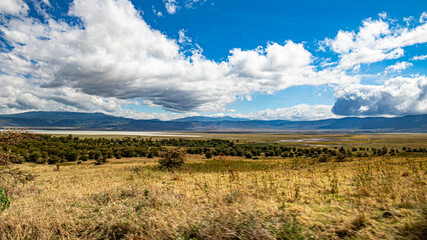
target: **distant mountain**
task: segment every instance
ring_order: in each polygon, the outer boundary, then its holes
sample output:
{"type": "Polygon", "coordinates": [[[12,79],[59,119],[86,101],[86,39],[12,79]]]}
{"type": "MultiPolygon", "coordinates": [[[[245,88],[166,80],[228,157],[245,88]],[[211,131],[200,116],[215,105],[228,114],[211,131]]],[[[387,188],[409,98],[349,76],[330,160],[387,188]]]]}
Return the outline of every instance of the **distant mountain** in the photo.
{"type": "Polygon", "coordinates": [[[338,119],[329,119],[313,121],[298,121],[276,120],[269,121],[244,119],[227,117],[191,117],[169,121],[161,121],[156,119],[150,120],[139,120],[108,115],[100,113],[55,112],[28,112],[18,114],[0,115],[0,127],[17,127],[41,129],[68,129],[91,130],[115,130],[138,131],[343,131],[386,132],[427,132],[427,115],[416,115],[392,118],[376,117],[368,117],[364,118],[350,117],[338,119]]]}
{"type": "Polygon", "coordinates": [[[28,112],[16,114],[4,115],[0,115],[0,125],[15,127],[32,127],[55,128],[101,128],[105,129],[112,128],[129,123],[134,120],[125,118],[112,116],[101,113],[91,113],[69,112],[49,112],[40,111],[36,112],[28,112]]]}
{"type": "Polygon", "coordinates": [[[235,118],[226,116],[224,117],[215,117],[197,116],[192,116],[194,117],[189,117],[177,119],[176,119],[172,121],[179,122],[190,122],[194,121],[203,122],[209,122],[226,121],[250,121],[249,119],[241,118],[235,118]]]}

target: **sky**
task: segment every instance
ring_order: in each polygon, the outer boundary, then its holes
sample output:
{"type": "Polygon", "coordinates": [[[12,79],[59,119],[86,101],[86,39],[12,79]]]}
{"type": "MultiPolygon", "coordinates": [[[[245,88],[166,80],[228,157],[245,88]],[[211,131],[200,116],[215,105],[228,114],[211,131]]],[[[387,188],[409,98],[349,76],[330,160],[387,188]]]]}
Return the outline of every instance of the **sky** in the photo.
{"type": "Polygon", "coordinates": [[[155,119],[168,120],[192,116],[226,116],[254,119],[315,120],[327,118],[385,116],[390,117],[421,114],[427,114],[427,0],[374,0],[352,1],[312,0],[289,1],[285,0],[131,0],[0,0],[0,115],[30,111],[60,111],[101,112],[112,115],[141,119],[155,119]]]}

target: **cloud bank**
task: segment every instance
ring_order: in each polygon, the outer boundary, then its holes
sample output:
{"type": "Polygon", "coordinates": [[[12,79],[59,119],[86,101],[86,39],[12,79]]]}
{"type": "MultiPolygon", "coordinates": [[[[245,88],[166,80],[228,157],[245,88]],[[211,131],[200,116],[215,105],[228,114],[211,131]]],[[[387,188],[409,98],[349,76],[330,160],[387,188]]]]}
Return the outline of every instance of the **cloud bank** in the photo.
{"type": "Polygon", "coordinates": [[[0,13],[12,14],[16,14],[25,13],[28,11],[28,6],[22,1],[24,0],[4,0],[0,1],[0,13]]]}
{"type": "MultiPolygon", "coordinates": [[[[17,77],[16,83],[8,83],[17,97],[4,97],[17,109],[29,109],[28,104],[20,100],[25,95],[40,99],[40,92],[48,92],[54,95],[61,92],[60,96],[50,97],[49,102],[58,99],[59,104],[75,107],[85,106],[89,95],[104,102],[97,105],[104,110],[112,110],[113,104],[118,109],[129,100],[139,99],[146,104],[173,111],[223,111],[226,105],[240,98],[250,99],[253,92],[272,93],[292,86],[301,85],[338,84],[356,82],[358,78],[347,76],[344,72],[331,69],[316,71],[312,63],[313,57],[302,45],[288,40],[285,44],[271,43],[267,47],[249,51],[234,49],[230,51],[227,61],[217,62],[206,59],[197,49],[189,56],[185,56],[181,51],[179,43],[147,25],[132,4],[126,0],[75,0],[70,9],[69,14],[81,20],[83,26],[73,26],[61,21],[49,20],[45,24],[33,18],[22,16],[10,19],[0,30],[13,50],[1,52],[0,61],[4,74],[1,78],[4,83],[6,78],[17,77]],[[110,103],[108,108],[104,106],[106,102],[110,103]],[[82,103],[78,106],[78,97],[82,103]],[[18,83],[27,87],[17,86],[18,83]]],[[[44,108],[40,100],[36,105],[32,105],[34,109],[44,108]]],[[[83,109],[92,108],[88,106],[83,109]]]]}
{"type": "MultiPolygon", "coordinates": [[[[249,114],[245,117],[261,119],[279,118],[296,120],[329,118],[338,115],[359,115],[427,113],[425,99],[425,76],[389,79],[383,86],[359,85],[360,76],[350,73],[352,68],[389,59],[396,59],[404,55],[404,47],[427,42],[427,24],[423,13],[416,27],[391,27],[386,13],[378,20],[366,19],[357,31],[339,31],[335,38],[322,41],[321,47],[325,50],[329,49],[339,57],[337,63],[317,64],[318,59],[309,52],[303,43],[296,43],[290,40],[280,43],[271,42],[252,50],[232,49],[224,61],[217,62],[207,59],[197,47],[189,53],[182,46],[190,43],[183,30],[179,32],[179,39],[175,40],[152,28],[143,19],[129,0],[74,0],[70,7],[69,16],[79,19],[77,24],[54,19],[44,14],[43,21],[27,15],[28,7],[22,0],[5,0],[0,2],[0,13],[3,17],[0,32],[2,40],[0,55],[0,85],[4,87],[0,93],[0,112],[4,113],[31,110],[99,111],[116,115],[148,116],[158,116],[163,119],[192,115],[196,112],[216,112],[225,111],[227,105],[239,99],[251,100],[253,93],[273,94],[278,91],[294,86],[305,85],[332,85],[337,87],[336,102],[332,109],[330,105],[299,105],[289,108],[269,109],[249,114]],[[138,113],[125,108],[131,104],[142,104],[176,112],[170,115],[138,113]],[[405,94],[409,94],[409,98],[405,99],[405,94]]],[[[387,72],[398,72],[413,65],[407,61],[388,67],[387,72]]],[[[166,0],[166,9],[172,15],[179,8],[177,1],[166,0]]],[[[182,7],[189,7],[206,1],[188,0],[182,7]]],[[[422,60],[424,56],[419,56],[413,60],[422,60]]]]}
{"type": "Polygon", "coordinates": [[[398,62],[393,65],[391,65],[387,67],[386,68],[386,72],[398,72],[400,73],[401,71],[406,69],[412,66],[413,66],[413,64],[408,62],[402,61],[403,62],[398,62]]]}
{"type": "Polygon", "coordinates": [[[318,120],[330,118],[339,118],[341,117],[336,115],[331,112],[332,106],[328,105],[316,105],[301,104],[287,108],[269,109],[263,110],[252,113],[246,114],[232,114],[231,116],[235,117],[252,119],[269,120],[283,119],[296,121],[307,120],[318,120]]]}
{"type": "MultiPolygon", "coordinates": [[[[423,17],[420,20],[421,25],[412,28],[399,26],[391,26],[387,20],[382,19],[376,20],[368,19],[364,21],[358,32],[350,31],[344,31],[340,30],[334,39],[326,39],[321,42],[321,49],[329,48],[339,55],[339,63],[338,67],[344,69],[349,69],[360,64],[368,64],[378,62],[385,60],[401,58],[404,54],[404,47],[427,42],[427,22],[421,21],[423,17]]],[[[424,12],[422,16],[426,15],[424,12]]]]}
{"type": "Polygon", "coordinates": [[[422,114],[427,113],[427,78],[424,76],[416,76],[418,77],[411,78],[399,77],[387,80],[384,84],[379,86],[355,84],[347,86],[338,90],[335,95],[336,101],[332,109],[332,113],[339,115],[362,115],[366,116],[379,115],[399,115],[422,114]]]}

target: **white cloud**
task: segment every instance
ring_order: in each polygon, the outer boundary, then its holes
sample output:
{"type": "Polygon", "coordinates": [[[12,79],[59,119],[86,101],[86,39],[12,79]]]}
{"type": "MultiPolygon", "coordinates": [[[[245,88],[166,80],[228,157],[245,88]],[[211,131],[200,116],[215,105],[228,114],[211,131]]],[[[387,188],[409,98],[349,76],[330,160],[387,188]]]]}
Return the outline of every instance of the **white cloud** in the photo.
{"type": "Polygon", "coordinates": [[[186,8],[187,9],[194,9],[196,4],[202,5],[208,0],[179,0],[181,1],[175,0],[163,0],[166,9],[169,14],[174,14],[182,7],[186,8]]]}
{"type": "Polygon", "coordinates": [[[335,94],[336,102],[332,109],[333,113],[340,115],[398,115],[421,114],[427,114],[427,80],[426,76],[416,76],[411,78],[398,77],[387,80],[383,85],[379,86],[355,84],[343,86],[337,90],[335,94]]]}
{"type": "Polygon", "coordinates": [[[353,48],[354,48],[355,44],[354,42],[355,34],[354,32],[339,31],[335,39],[336,40],[332,42],[332,50],[338,53],[342,54],[347,53],[353,48]]]}
{"type": "Polygon", "coordinates": [[[197,116],[201,116],[201,114],[199,113],[194,112],[178,113],[159,113],[141,112],[128,109],[123,109],[118,112],[113,113],[113,115],[123,117],[137,119],[158,119],[164,121],[169,121],[171,120],[183,118],[197,116]]]}
{"type": "Polygon", "coordinates": [[[126,105],[134,102],[133,101],[127,100],[123,100],[112,98],[106,98],[82,93],[67,87],[59,89],[46,88],[42,88],[30,84],[28,79],[24,77],[14,77],[6,75],[0,75],[0,85],[3,86],[0,95],[0,112],[2,113],[19,112],[25,110],[51,110],[74,111],[87,111],[91,112],[98,111],[113,113],[121,110],[121,105],[126,105]]]}
{"type": "Polygon", "coordinates": [[[383,19],[386,19],[387,17],[387,13],[385,12],[381,12],[383,13],[379,13],[378,16],[383,19]]]}
{"type": "Polygon", "coordinates": [[[416,60],[414,61],[422,60],[426,60],[427,59],[427,55],[421,55],[419,56],[415,56],[410,60],[416,60]]]}
{"type": "MultiPolygon", "coordinates": [[[[174,40],[147,25],[129,0],[75,0],[70,8],[69,14],[79,18],[84,26],[72,25],[48,18],[44,23],[27,16],[7,19],[0,28],[3,37],[13,49],[0,51],[0,64],[2,73],[0,77],[0,113],[30,110],[99,111],[121,116],[131,116],[137,118],[157,118],[165,120],[196,115],[195,111],[204,112],[226,111],[226,106],[239,98],[249,100],[255,92],[270,94],[293,86],[334,84],[340,86],[336,94],[335,114],[331,113],[331,105],[298,105],[290,108],[268,109],[244,115],[229,112],[232,116],[265,119],[313,120],[334,117],[338,114],[347,115],[403,114],[426,113],[426,77],[401,78],[389,79],[383,86],[359,85],[359,75],[350,76],[345,73],[348,68],[359,72],[361,64],[397,58],[404,55],[403,47],[427,41],[427,23],[413,28],[390,27],[389,23],[383,20],[366,20],[358,31],[339,31],[335,39],[325,39],[324,44],[340,56],[338,64],[327,60],[320,63],[321,70],[316,66],[315,57],[301,44],[289,40],[282,44],[274,43],[252,50],[232,49],[225,61],[217,62],[206,59],[201,50],[196,49],[187,55],[182,46],[191,42],[182,29],[178,34],[180,39],[174,40]],[[125,108],[131,104],[140,103],[181,113],[140,113],[125,108]]],[[[388,71],[400,71],[412,65],[406,61],[387,67],[388,71]]],[[[421,60],[424,56],[416,56],[413,60],[421,60]]]]}
{"type": "MultiPolygon", "coordinates": [[[[227,110],[228,113],[220,113],[209,115],[203,115],[209,117],[222,117],[227,116],[237,118],[245,118],[255,120],[290,120],[294,121],[309,120],[317,120],[331,118],[340,118],[340,116],[333,114],[331,111],[332,105],[314,105],[300,104],[298,105],[286,108],[268,109],[258,111],[244,114],[238,113],[233,113],[236,111],[232,109],[227,110]]],[[[118,116],[126,116],[137,119],[150,119],[171,120],[188,117],[195,116],[203,116],[199,113],[194,112],[180,113],[149,113],[137,112],[130,110],[125,110],[118,116]]]]}
{"type": "Polygon", "coordinates": [[[276,43],[269,44],[265,49],[260,47],[255,50],[243,51],[240,49],[233,49],[229,58],[229,62],[232,67],[232,73],[241,79],[246,81],[245,86],[249,93],[255,91],[264,92],[271,94],[279,89],[283,89],[297,85],[321,85],[329,83],[336,83],[355,82],[357,79],[346,75],[342,72],[331,69],[319,71],[315,71],[312,62],[313,56],[307,51],[302,44],[297,44],[289,40],[285,45],[280,45],[276,43]]]}
{"type": "MultiPolygon", "coordinates": [[[[197,49],[189,56],[184,55],[178,42],[168,38],[145,23],[130,2],[126,0],[75,0],[70,9],[70,14],[81,19],[83,27],[69,25],[64,22],[58,22],[51,19],[45,24],[28,17],[10,19],[0,30],[8,42],[15,49],[0,53],[0,62],[3,72],[10,77],[20,78],[24,75],[30,76],[23,83],[27,89],[33,88],[38,90],[25,92],[41,99],[46,99],[51,102],[41,105],[33,106],[34,109],[52,109],[55,101],[62,108],[67,106],[74,107],[79,103],[69,100],[76,94],[75,101],[89,101],[89,96],[94,97],[99,104],[87,106],[86,102],[81,103],[82,108],[89,109],[98,108],[119,111],[121,105],[133,99],[139,99],[146,104],[174,111],[203,111],[212,112],[225,110],[227,104],[242,98],[250,99],[251,94],[258,92],[271,94],[279,90],[298,85],[346,84],[359,81],[357,77],[350,77],[342,71],[330,68],[318,71],[312,63],[312,55],[300,44],[289,41],[284,44],[271,43],[267,47],[249,51],[234,48],[226,61],[216,62],[208,60],[197,49]],[[67,99],[49,98],[48,94],[41,96],[36,93],[50,91],[55,96],[65,89],[67,99]]],[[[17,110],[20,103],[29,110],[24,101],[15,101],[10,98],[17,110]]],[[[2,103],[0,107],[3,107],[10,103],[2,103]]],[[[186,34],[181,33],[183,41],[186,34]]]]}
{"type": "Polygon", "coordinates": [[[194,8],[194,5],[198,3],[198,4],[202,5],[208,0],[186,0],[185,3],[185,7],[188,8],[194,8]]]}
{"type": "Polygon", "coordinates": [[[23,0],[1,0],[0,3],[0,15],[1,13],[12,14],[16,14],[25,13],[28,11],[28,7],[23,0]]]}
{"type": "Polygon", "coordinates": [[[339,31],[337,35],[334,39],[326,39],[321,42],[321,49],[328,47],[335,52],[339,54],[339,67],[343,69],[350,69],[354,66],[360,64],[366,64],[378,62],[388,59],[394,59],[402,57],[404,54],[404,47],[427,42],[427,23],[422,24],[411,29],[406,27],[399,27],[401,26],[391,27],[390,24],[391,20],[387,21],[383,19],[378,20],[366,19],[357,32],[339,31]]]}
{"type": "Polygon", "coordinates": [[[410,17],[404,17],[403,20],[406,24],[408,27],[410,25],[413,20],[414,22],[414,17],[412,16],[408,16],[410,17]]]}
{"type": "Polygon", "coordinates": [[[161,17],[163,16],[163,13],[161,11],[157,11],[154,7],[153,5],[152,8],[153,12],[156,16],[161,17]]]}
{"type": "Polygon", "coordinates": [[[403,62],[398,62],[393,65],[387,66],[385,72],[392,72],[396,73],[396,72],[400,73],[401,71],[406,69],[412,66],[413,66],[413,64],[408,62],[402,61],[403,62]]]}
{"type": "Polygon", "coordinates": [[[336,115],[331,112],[332,106],[328,105],[314,105],[300,104],[291,107],[285,108],[278,108],[273,110],[269,109],[259,111],[251,113],[245,114],[234,114],[229,116],[235,117],[264,120],[292,120],[296,121],[303,120],[317,120],[329,118],[340,118],[336,115]]]}
{"type": "Polygon", "coordinates": [[[426,22],[427,20],[427,13],[425,12],[424,11],[420,17],[419,22],[422,23],[426,22]]]}
{"type": "Polygon", "coordinates": [[[165,7],[168,13],[171,14],[175,14],[178,8],[176,0],[166,0],[165,3],[165,7]]]}
{"type": "Polygon", "coordinates": [[[190,43],[193,41],[190,38],[185,35],[185,30],[183,29],[181,29],[178,33],[179,36],[178,43],[182,44],[183,43],[190,43]]]}

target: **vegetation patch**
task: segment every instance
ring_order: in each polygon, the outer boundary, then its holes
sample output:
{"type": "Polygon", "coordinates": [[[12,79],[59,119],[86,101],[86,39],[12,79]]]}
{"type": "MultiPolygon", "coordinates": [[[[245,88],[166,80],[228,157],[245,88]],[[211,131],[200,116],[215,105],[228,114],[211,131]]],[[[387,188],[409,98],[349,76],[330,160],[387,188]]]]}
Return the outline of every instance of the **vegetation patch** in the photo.
{"type": "MultiPolygon", "coordinates": [[[[352,147],[335,147],[319,148],[322,157],[309,157],[311,147],[289,146],[274,144],[253,144],[246,140],[237,141],[225,140],[163,140],[164,146],[157,140],[124,138],[121,143],[111,139],[109,151],[117,148],[147,144],[159,151],[157,156],[109,158],[107,162],[100,165],[94,165],[95,160],[67,161],[56,165],[40,164],[24,161],[18,164],[9,163],[1,171],[0,202],[3,209],[0,214],[1,231],[3,239],[422,239],[426,234],[426,209],[427,163],[426,156],[403,152],[393,155],[389,151],[384,155],[355,156],[352,147]],[[229,147],[232,142],[232,148],[262,149],[258,159],[219,153],[216,157],[214,153],[216,147],[229,147]],[[290,157],[264,155],[264,146],[266,151],[283,148],[303,155],[290,157]],[[208,149],[213,153],[210,159],[204,153],[190,154],[187,149],[199,148],[191,144],[212,144],[208,149]],[[182,162],[166,171],[159,167],[163,160],[182,162]],[[343,161],[327,154],[332,150],[346,155],[343,161]],[[173,155],[178,150],[182,155],[173,155]],[[349,149],[353,156],[347,155],[349,149]]],[[[70,146],[77,146],[87,140],[64,137],[51,140],[69,141],[70,146]]],[[[92,143],[98,147],[105,146],[107,139],[98,138],[92,143]]],[[[354,150],[370,152],[373,146],[367,144],[354,150]]],[[[19,156],[17,148],[2,152],[19,156]]],[[[36,143],[40,140],[31,137],[25,141],[36,143]]],[[[393,150],[410,144],[402,141],[401,146],[393,146],[393,150]]]]}

